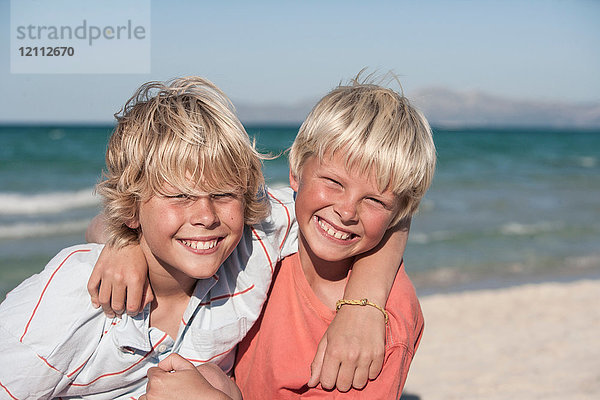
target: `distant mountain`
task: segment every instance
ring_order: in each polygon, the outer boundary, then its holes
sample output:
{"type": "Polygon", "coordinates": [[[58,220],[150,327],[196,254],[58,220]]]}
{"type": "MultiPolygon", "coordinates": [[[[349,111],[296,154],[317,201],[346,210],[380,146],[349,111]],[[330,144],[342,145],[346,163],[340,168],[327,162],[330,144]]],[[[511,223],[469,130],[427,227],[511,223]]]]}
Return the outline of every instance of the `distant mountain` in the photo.
{"type": "Polygon", "coordinates": [[[461,93],[441,88],[430,88],[417,91],[412,97],[413,101],[425,114],[434,126],[536,126],[561,127],[595,128],[600,127],[600,103],[591,104],[581,104],[507,99],[479,92],[471,92],[461,93]]]}
{"type": "MultiPolygon", "coordinates": [[[[471,127],[475,126],[504,127],[510,126],[531,127],[551,127],[600,128],[600,103],[567,103],[521,100],[513,100],[479,92],[459,92],[443,88],[426,88],[407,94],[413,103],[425,114],[432,125],[440,127],[471,127]]],[[[291,105],[276,104],[256,105],[237,103],[238,115],[245,124],[260,123],[301,123],[318,99],[291,105]]]]}

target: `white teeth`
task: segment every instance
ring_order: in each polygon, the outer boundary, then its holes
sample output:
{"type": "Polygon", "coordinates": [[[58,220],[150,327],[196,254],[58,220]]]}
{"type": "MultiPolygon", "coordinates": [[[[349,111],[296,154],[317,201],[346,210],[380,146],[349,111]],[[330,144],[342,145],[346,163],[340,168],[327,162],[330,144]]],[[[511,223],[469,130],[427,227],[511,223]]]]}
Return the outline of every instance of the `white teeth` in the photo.
{"type": "Polygon", "coordinates": [[[323,221],[319,219],[318,222],[319,226],[329,235],[334,237],[338,239],[345,240],[349,239],[351,235],[348,233],[346,233],[339,231],[334,230],[330,225],[324,223],[323,221]]]}
{"type": "Polygon", "coordinates": [[[201,250],[205,250],[213,248],[217,243],[217,242],[216,238],[215,240],[207,241],[193,241],[181,240],[182,243],[187,246],[191,248],[196,250],[200,249],[201,250]]]}

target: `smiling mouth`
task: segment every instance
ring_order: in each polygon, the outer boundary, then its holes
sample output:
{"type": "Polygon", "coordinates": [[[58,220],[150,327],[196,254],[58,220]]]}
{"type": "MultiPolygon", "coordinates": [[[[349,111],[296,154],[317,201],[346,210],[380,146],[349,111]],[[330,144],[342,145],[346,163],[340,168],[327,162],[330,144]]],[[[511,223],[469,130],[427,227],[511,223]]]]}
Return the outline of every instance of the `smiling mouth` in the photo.
{"type": "Polygon", "coordinates": [[[182,239],[178,240],[184,245],[194,250],[208,250],[213,248],[218,244],[219,240],[218,238],[217,238],[206,241],[190,240],[184,240],[182,239]]]}
{"type": "Polygon", "coordinates": [[[341,231],[337,229],[322,219],[316,216],[316,220],[319,226],[324,233],[333,238],[340,240],[350,240],[357,235],[347,232],[341,231]]]}

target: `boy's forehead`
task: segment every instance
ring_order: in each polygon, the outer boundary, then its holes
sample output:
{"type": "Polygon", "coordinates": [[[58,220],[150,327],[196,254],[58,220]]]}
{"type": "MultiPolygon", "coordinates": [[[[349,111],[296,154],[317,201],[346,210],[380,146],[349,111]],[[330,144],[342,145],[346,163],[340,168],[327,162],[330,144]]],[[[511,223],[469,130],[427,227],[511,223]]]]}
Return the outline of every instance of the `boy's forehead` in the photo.
{"type": "Polygon", "coordinates": [[[219,192],[237,192],[241,191],[241,188],[233,182],[228,182],[223,180],[209,179],[199,176],[194,176],[191,172],[187,171],[185,177],[180,177],[165,181],[161,184],[160,191],[166,194],[182,193],[189,194],[199,194],[219,192]]]}

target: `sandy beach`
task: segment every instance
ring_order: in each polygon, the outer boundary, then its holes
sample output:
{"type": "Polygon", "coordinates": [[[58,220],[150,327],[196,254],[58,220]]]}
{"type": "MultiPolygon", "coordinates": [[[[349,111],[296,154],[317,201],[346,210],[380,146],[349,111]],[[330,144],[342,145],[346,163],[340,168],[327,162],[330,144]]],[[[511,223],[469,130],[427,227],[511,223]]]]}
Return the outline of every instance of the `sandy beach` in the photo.
{"type": "Polygon", "coordinates": [[[576,281],[527,284],[491,290],[480,290],[420,296],[425,320],[425,332],[411,368],[402,398],[407,400],[470,399],[600,399],[600,279],[581,279],[576,281]]]}

